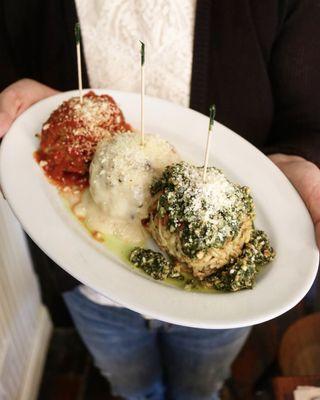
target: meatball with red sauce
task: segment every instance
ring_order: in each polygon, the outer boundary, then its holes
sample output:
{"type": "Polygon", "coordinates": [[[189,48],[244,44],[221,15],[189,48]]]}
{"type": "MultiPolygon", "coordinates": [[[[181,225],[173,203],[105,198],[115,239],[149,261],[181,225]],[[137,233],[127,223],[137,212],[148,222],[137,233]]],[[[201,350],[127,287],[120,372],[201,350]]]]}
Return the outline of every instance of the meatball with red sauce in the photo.
{"type": "Polygon", "coordinates": [[[97,145],[100,140],[106,138],[111,138],[121,132],[131,131],[131,127],[126,122],[120,109],[112,97],[105,95],[97,95],[93,92],[89,92],[83,98],[82,105],[78,96],[62,103],[50,116],[47,122],[43,125],[40,140],[40,147],[36,154],[37,160],[49,178],[59,186],[63,187],[68,186],[82,188],[88,186],[89,180],[89,168],[97,145]]]}

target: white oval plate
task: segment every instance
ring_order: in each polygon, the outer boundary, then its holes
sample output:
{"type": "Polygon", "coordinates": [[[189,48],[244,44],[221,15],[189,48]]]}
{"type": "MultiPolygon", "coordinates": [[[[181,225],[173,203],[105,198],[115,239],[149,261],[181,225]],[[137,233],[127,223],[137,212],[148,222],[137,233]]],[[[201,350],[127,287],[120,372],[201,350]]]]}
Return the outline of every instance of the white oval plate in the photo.
{"type": "MultiPolygon", "coordinates": [[[[64,207],[55,187],[49,183],[33,157],[33,152],[37,149],[38,140],[35,136],[52,111],[60,105],[62,101],[79,94],[71,90],[41,101],[30,108],[17,119],[3,141],[0,156],[0,175],[3,191],[15,214],[26,231],[44,252],[75,278],[104,295],[128,308],[148,316],[172,323],[201,328],[233,328],[260,323],[280,315],[298,303],[309,290],[316,275],[319,259],[319,253],[316,246],[312,221],[302,200],[286,178],[272,162],[248,142],[219,123],[215,123],[211,150],[211,163],[223,169],[230,180],[249,186],[252,191],[257,211],[256,226],[267,232],[277,253],[276,259],[266,267],[258,277],[255,288],[234,293],[203,293],[189,292],[154,281],[125,265],[98,243],[94,241],[64,207]]],[[[155,98],[145,97],[145,120],[146,132],[157,133],[172,143],[183,157],[199,165],[203,164],[208,118],[197,112],[155,98]]],[[[97,94],[107,93],[113,96],[123,111],[127,121],[134,127],[139,127],[140,95],[115,91],[95,90],[97,94]]]]}

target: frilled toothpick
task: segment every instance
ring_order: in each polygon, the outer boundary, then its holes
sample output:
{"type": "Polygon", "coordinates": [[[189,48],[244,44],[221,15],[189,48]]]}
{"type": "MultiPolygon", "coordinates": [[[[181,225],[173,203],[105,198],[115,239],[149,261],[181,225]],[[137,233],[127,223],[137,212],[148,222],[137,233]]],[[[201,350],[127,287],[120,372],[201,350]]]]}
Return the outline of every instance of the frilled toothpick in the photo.
{"type": "Polygon", "coordinates": [[[204,168],[203,173],[203,181],[205,184],[206,180],[206,176],[208,164],[209,154],[210,144],[212,133],[214,122],[216,111],[215,104],[211,105],[209,111],[210,112],[209,119],[209,127],[207,137],[206,147],[205,156],[204,168]]]}
{"type": "Polygon", "coordinates": [[[141,41],[140,40],[141,46],[141,51],[140,49],[141,59],[141,131],[141,146],[144,146],[144,107],[145,87],[145,73],[144,69],[145,63],[145,44],[141,41]]]}
{"type": "Polygon", "coordinates": [[[82,75],[81,56],[81,46],[80,39],[81,41],[80,25],[78,21],[75,25],[75,38],[76,42],[77,58],[78,79],[78,83],[80,102],[82,105],[83,101],[83,96],[82,89],[83,91],[82,79],[82,75]]]}

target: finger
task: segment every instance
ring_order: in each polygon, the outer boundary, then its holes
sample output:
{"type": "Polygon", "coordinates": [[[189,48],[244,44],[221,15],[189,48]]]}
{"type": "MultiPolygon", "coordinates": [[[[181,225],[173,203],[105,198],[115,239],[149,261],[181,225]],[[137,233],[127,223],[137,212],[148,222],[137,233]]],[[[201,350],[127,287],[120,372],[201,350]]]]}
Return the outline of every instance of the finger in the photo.
{"type": "Polygon", "coordinates": [[[320,249],[320,171],[318,167],[313,164],[304,162],[302,167],[300,162],[301,174],[295,176],[295,179],[292,180],[294,185],[297,189],[299,193],[304,201],[309,211],[311,217],[315,226],[315,233],[318,246],[320,249]]]}
{"type": "Polygon", "coordinates": [[[307,207],[315,224],[320,221],[320,171],[318,167],[314,164],[308,161],[302,159],[302,161],[277,162],[277,164],[284,173],[295,187],[306,204],[307,207]]]}
{"type": "Polygon", "coordinates": [[[3,137],[10,127],[13,121],[13,119],[9,114],[4,112],[0,112],[0,138],[3,137]]]}
{"type": "Polygon", "coordinates": [[[316,235],[317,244],[319,249],[320,249],[320,220],[316,225],[315,229],[316,235]]]}
{"type": "Polygon", "coordinates": [[[13,84],[3,91],[0,95],[0,112],[6,116],[2,118],[6,118],[10,117],[13,120],[17,115],[18,112],[21,105],[21,99],[18,92],[15,88],[13,84]]]}
{"type": "Polygon", "coordinates": [[[20,115],[24,111],[32,105],[38,101],[58,93],[59,92],[51,88],[36,81],[29,79],[22,79],[16,83],[15,89],[19,96],[19,106],[16,111],[16,116],[20,115]]]}
{"type": "Polygon", "coordinates": [[[316,226],[320,227],[320,172],[319,170],[318,177],[318,182],[314,184],[314,185],[311,189],[309,195],[306,200],[308,207],[309,205],[309,210],[312,218],[315,225],[316,226]]]}
{"type": "Polygon", "coordinates": [[[279,167],[285,174],[297,190],[304,201],[315,226],[316,237],[319,248],[320,248],[320,169],[314,164],[299,157],[280,155],[274,155],[270,157],[279,167]]]}
{"type": "Polygon", "coordinates": [[[10,115],[14,119],[18,116],[29,107],[36,102],[44,98],[48,97],[57,93],[57,91],[51,88],[33,80],[29,79],[23,79],[16,82],[5,89],[0,95],[0,112],[4,112],[10,115]]]}
{"type": "Polygon", "coordinates": [[[312,163],[306,162],[301,165],[301,175],[296,177],[294,184],[305,202],[313,221],[316,226],[320,221],[320,171],[318,167],[312,163]]]}

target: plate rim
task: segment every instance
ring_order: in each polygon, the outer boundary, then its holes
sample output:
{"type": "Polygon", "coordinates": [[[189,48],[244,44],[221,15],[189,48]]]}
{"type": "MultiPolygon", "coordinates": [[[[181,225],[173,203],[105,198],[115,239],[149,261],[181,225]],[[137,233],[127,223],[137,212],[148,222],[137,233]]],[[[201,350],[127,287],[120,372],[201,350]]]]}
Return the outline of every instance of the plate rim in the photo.
{"type": "MultiPolygon", "coordinates": [[[[14,131],[16,125],[18,125],[20,120],[24,118],[26,114],[32,113],[33,109],[46,102],[53,97],[60,99],[64,99],[78,94],[77,89],[72,91],[62,92],[36,103],[29,108],[17,118],[5,136],[0,147],[0,183],[5,197],[16,218],[21,221],[15,210],[14,201],[11,197],[11,193],[7,192],[4,175],[2,164],[5,157],[3,155],[10,137],[10,132],[14,131]]],[[[317,267],[314,267],[313,273],[309,280],[308,290],[302,290],[300,299],[298,296],[278,310],[276,314],[271,313],[269,317],[265,315],[260,318],[255,317],[253,321],[249,320],[235,321],[229,324],[225,322],[220,323],[216,321],[214,325],[215,329],[233,328],[257,324],[266,321],[284,313],[290,309],[300,301],[311,287],[317,273],[317,267]]],[[[273,173],[280,174],[295,191],[291,183],[272,161],[267,158],[263,152],[245,139],[222,124],[218,123],[221,126],[230,134],[234,135],[257,153],[266,161],[268,161],[269,167],[273,168],[273,173]]],[[[55,255],[51,255],[51,251],[46,248],[47,246],[40,245],[39,241],[33,234],[30,229],[20,222],[23,228],[37,245],[55,262],[62,268],[81,282],[85,281],[77,276],[61,263],[59,257],[55,255]]],[[[159,315],[157,318],[173,323],[201,328],[213,328],[206,323],[203,325],[198,322],[194,324],[189,320],[183,321],[183,317],[179,322],[172,320],[166,316],[159,315]]],[[[137,96],[137,93],[119,91],[104,89],[85,89],[84,93],[91,90],[97,93],[108,93],[113,97],[120,93],[123,95],[137,96]]],[[[189,109],[179,105],[173,104],[165,100],[152,97],[146,96],[147,102],[149,98],[171,106],[190,111],[189,109]]],[[[128,305],[121,301],[123,305],[137,312],[143,312],[140,307],[136,308],[133,304],[128,305]]],[[[314,263],[319,265],[319,252],[314,254],[314,263]]],[[[200,115],[203,117],[208,118],[199,112],[192,109],[191,111],[200,115]]],[[[84,282],[87,286],[92,287],[89,282],[84,282]]],[[[102,292],[95,287],[94,290],[102,292]]],[[[237,293],[232,293],[233,297],[237,293]]]]}

